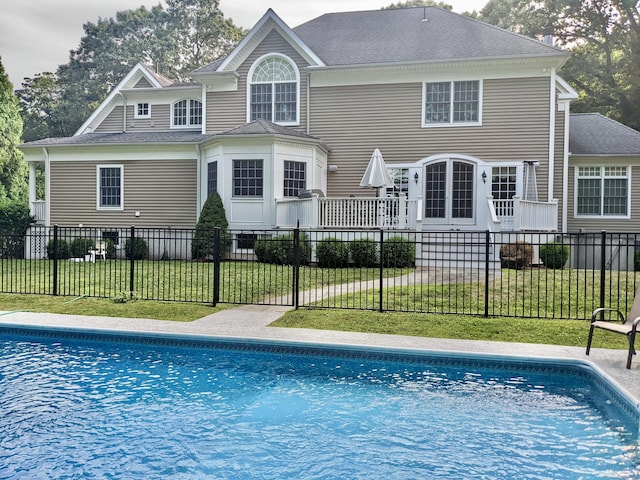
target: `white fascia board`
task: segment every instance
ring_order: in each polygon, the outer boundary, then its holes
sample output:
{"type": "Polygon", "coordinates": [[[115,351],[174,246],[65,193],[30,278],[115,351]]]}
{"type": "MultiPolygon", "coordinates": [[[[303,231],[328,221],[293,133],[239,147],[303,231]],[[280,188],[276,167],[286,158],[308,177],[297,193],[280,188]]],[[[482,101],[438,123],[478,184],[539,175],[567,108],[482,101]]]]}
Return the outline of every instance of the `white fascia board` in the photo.
{"type": "Polygon", "coordinates": [[[146,67],[140,63],[137,63],[132,69],[109,94],[86,121],[81,126],[74,134],[74,136],[82,134],[88,128],[102,115],[109,112],[104,112],[107,108],[115,99],[118,94],[126,89],[126,87],[132,87],[134,79],[140,80],[139,79],[138,75],[144,76],[150,83],[158,88],[162,88],[162,87],[154,76],[149,73],[146,67]]]}
{"type": "Polygon", "coordinates": [[[90,147],[86,146],[68,146],[56,148],[48,147],[49,158],[52,163],[63,162],[117,162],[125,164],[129,161],[147,161],[151,162],[165,160],[197,160],[196,144],[152,144],[142,144],[140,145],[94,145],[90,147]]]}
{"type": "Polygon", "coordinates": [[[558,100],[572,100],[577,99],[579,95],[577,91],[567,82],[562,78],[560,76],[556,76],[556,88],[558,92],[558,100]]]}
{"type": "Polygon", "coordinates": [[[259,43],[266,35],[270,30],[267,22],[273,22],[276,28],[283,37],[288,40],[291,44],[311,65],[324,66],[324,62],[310,49],[290,27],[270,8],[269,9],[226,59],[221,63],[216,72],[221,72],[229,69],[234,70],[244,61],[253,49],[253,45],[259,43]]]}
{"type": "Polygon", "coordinates": [[[540,77],[550,77],[553,68],[541,59],[537,61],[519,61],[510,58],[509,60],[438,62],[424,62],[335,67],[318,68],[309,66],[306,70],[310,75],[310,87],[319,87],[353,85],[377,84],[418,83],[426,81],[439,81],[493,79],[540,77]]]}

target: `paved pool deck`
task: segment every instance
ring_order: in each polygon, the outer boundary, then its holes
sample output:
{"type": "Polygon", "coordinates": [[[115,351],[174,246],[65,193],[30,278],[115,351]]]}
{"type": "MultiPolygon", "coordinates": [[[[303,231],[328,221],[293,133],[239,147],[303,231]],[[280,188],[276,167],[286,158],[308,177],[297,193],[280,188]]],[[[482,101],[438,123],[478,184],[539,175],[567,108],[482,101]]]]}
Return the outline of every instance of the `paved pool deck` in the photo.
{"type": "MultiPolygon", "coordinates": [[[[81,316],[17,311],[13,312],[0,311],[0,324],[6,324],[77,328],[96,330],[179,334],[218,337],[244,338],[345,345],[383,347],[402,349],[414,349],[444,352],[478,353],[494,355],[511,355],[528,357],[574,359],[590,362],[615,382],[640,405],[640,356],[634,358],[631,370],[625,369],[627,350],[617,350],[593,348],[590,355],[586,356],[584,347],[578,347],[448,339],[307,329],[271,327],[271,323],[288,311],[290,307],[248,305],[223,310],[194,321],[186,322],[91,316],[81,316]]],[[[589,325],[585,321],[585,342],[589,325]]]]}

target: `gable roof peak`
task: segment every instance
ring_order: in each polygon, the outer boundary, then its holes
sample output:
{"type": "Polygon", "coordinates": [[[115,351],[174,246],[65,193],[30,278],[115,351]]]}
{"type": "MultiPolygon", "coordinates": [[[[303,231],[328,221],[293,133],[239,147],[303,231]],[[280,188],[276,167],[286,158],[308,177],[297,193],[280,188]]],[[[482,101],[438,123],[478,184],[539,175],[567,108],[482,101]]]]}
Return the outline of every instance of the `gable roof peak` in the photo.
{"type": "Polygon", "coordinates": [[[221,73],[235,70],[271,30],[276,29],[283,37],[287,41],[312,65],[324,66],[324,62],[277,14],[272,8],[268,8],[266,12],[244,38],[240,42],[228,56],[221,61],[214,62],[193,72],[194,74],[221,73]]]}

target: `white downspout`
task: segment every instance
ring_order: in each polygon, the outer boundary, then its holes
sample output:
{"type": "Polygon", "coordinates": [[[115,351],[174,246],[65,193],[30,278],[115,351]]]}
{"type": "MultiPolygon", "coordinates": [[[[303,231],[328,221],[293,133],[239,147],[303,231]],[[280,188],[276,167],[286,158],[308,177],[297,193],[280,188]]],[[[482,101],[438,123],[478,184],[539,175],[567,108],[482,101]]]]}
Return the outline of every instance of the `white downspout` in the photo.
{"type": "Polygon", "coordinates": [[[307,135],[311,135],[310,132],[310,81],[311,77],[309,73],[307,71],[307,83],[306,88],[307,92],[306,97],[306,131],[307,135]]]}
{"type": "Polygon", "coordinates": [[[563,171],[563,186],[561,222],[561,232],[567,232],[568,224],[568,196],[569,174],[569,146],[570,124],[570,101],[562,102],[564,109],[565,122],[564,125],[564,138],[563,161],[564,166],[563,171]]]}
{"type": "Polygon", "coordinates": [[[196,144],[195,146],[197,166],[197,192],[196,196],[197,200],[196,211],[196,223],[199,218],[200,212],[202,208],[203,204],[203,197],[202,176],[203,178],[202,171],[203,167],[202,163],[202,153],[200,145],[196,144]]]}
{"type": "Polygon", "coordinates": [[[551,81],[550,86],[550,114],[549,137],[549,161],[548,184],[547,201],[551,201],[553,198],[554,182],[554,173],[555,161],[554,157],[555,145],[555,138],[556,92],[556,70],[552,68],[550,78],[551,81]]]}

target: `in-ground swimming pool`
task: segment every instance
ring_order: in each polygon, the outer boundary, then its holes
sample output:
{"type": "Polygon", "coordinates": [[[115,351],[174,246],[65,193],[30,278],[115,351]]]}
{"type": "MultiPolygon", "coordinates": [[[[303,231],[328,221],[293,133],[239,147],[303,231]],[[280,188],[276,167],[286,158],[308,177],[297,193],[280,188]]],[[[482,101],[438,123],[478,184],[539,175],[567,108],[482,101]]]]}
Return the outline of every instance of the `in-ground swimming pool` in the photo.
{"type": "Polygon", "coordinates": [[[0,328],[0,479],[25,478],[279,478],[637,478],[640,474],[638,446],[638,413],[629,401],[584,364],[537,362],[513,359],[508,363],[491,358],[284,344],[159,337],[143,340],[139,337],[0,328]]]}

